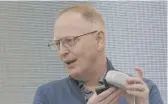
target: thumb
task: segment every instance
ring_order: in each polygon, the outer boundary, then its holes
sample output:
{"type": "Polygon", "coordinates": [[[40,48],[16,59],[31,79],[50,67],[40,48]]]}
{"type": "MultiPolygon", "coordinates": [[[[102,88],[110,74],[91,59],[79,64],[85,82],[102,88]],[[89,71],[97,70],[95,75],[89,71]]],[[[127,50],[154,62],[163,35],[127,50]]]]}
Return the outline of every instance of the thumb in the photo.
{"type": "Polygon", "coordinates": [[[94,94],[89,98],[88,102],[93,102],[97,95],[94,91],[94,94]]]}

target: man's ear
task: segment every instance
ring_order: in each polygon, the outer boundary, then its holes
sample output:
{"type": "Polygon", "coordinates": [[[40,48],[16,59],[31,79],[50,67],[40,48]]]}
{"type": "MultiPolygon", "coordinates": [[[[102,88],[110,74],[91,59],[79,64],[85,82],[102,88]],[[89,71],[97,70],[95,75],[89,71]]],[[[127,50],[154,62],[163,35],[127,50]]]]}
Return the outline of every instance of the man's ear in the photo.
{"type": "Polygon", "coordinates": [[[96,36],[97,46],[97,50],[100,51],[103,49],[104,49],[105,45],[105,33],[103,31],[99,31],[97,35],[96,36]]]}

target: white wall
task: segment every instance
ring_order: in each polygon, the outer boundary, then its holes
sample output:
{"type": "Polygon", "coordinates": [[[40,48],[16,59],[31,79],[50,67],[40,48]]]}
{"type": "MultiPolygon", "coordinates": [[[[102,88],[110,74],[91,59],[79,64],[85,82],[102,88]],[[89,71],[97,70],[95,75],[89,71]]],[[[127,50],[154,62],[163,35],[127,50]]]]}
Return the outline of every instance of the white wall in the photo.
{"type": "MultiPolygon", "coordinates": [[[[51,52],[47,47],[48,41],[52,39],[53,31],[53,27],[57,12],[63,8],[71,5],[78,2],[0,2],[0,104],[31,104],[37,87],[44,83],[55,80],[59,79],[64,78],[67,74],[62,64],[57,57],[55,52],[51,52]]],[[[115,68],[134,74],[132,70],[132,66],[137,65],[144,68],[145,72],[145,77],[152,79],[158,86],[165,104],[167,99],[166,94],[166,33],[166,2],[151,2],[145,1],[147,2],[92,2],[105,16],[108,34],[107,49],[107,55],[112,61],[115,68]]]]}

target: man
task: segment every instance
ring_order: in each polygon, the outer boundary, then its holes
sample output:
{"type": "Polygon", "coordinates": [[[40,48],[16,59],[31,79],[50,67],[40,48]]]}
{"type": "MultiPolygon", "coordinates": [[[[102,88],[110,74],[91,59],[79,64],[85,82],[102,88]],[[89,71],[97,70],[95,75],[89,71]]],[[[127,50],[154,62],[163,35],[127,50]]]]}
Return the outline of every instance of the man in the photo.
{"type": "Polygon", "coordinates": [[[112,65],[110,61],[106,56],[105,53],[106,33],[106,29],[103,17],[98,11],[91,6],[87,4],[81,4],[68,8],[64,9],[59,15],[57,20],[55,24],[54,33],[54,38],[51,44],[48,44],[52,47],[55,47],[61,59],[67,68],[69,75],[67,78],[58,81],[54,81],[46,84],[39,87],[37,91],[34,99],[33,104],[163,104],[159,91],[156,85],[150,80],[143,78],[143,73],[141,68],[135,67],[133,69],[137,72],[137,76],[127,79],[126,90],[124,90],[117,88],[110,88],[104,91],[98,95],[95,92],[95,88],[99,85],[99,81],[103,79],[103,78],[109,70],[115,70],[112,65]]]}

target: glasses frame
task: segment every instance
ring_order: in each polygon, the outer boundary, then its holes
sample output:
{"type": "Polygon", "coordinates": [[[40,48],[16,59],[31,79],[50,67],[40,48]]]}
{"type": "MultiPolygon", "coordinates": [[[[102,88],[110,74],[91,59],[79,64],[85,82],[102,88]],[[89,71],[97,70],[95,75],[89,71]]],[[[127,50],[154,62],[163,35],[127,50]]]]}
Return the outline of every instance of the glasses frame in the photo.
{"type": "Polygon", "coordinates": [[[76,39],[83,36],[92,34],[98,32],[98,30],[95,30],[90,32],[77,36],[67,36],[62,38],[58,40],[53,40],[49,41],[48,46],[50,49],[51,50],[60,50],[60,43],[62,43],[64,47],[68,48],[74,46],[76,43],[76,39]],[[67,39],[68,37],[70,41],[70,38],[73,43],[70,45],[71,44],[66,44],[65,46],[65,39],[67,39]],[[58,44],[57,45],[57,43],[58,43],[58,44]]]}

